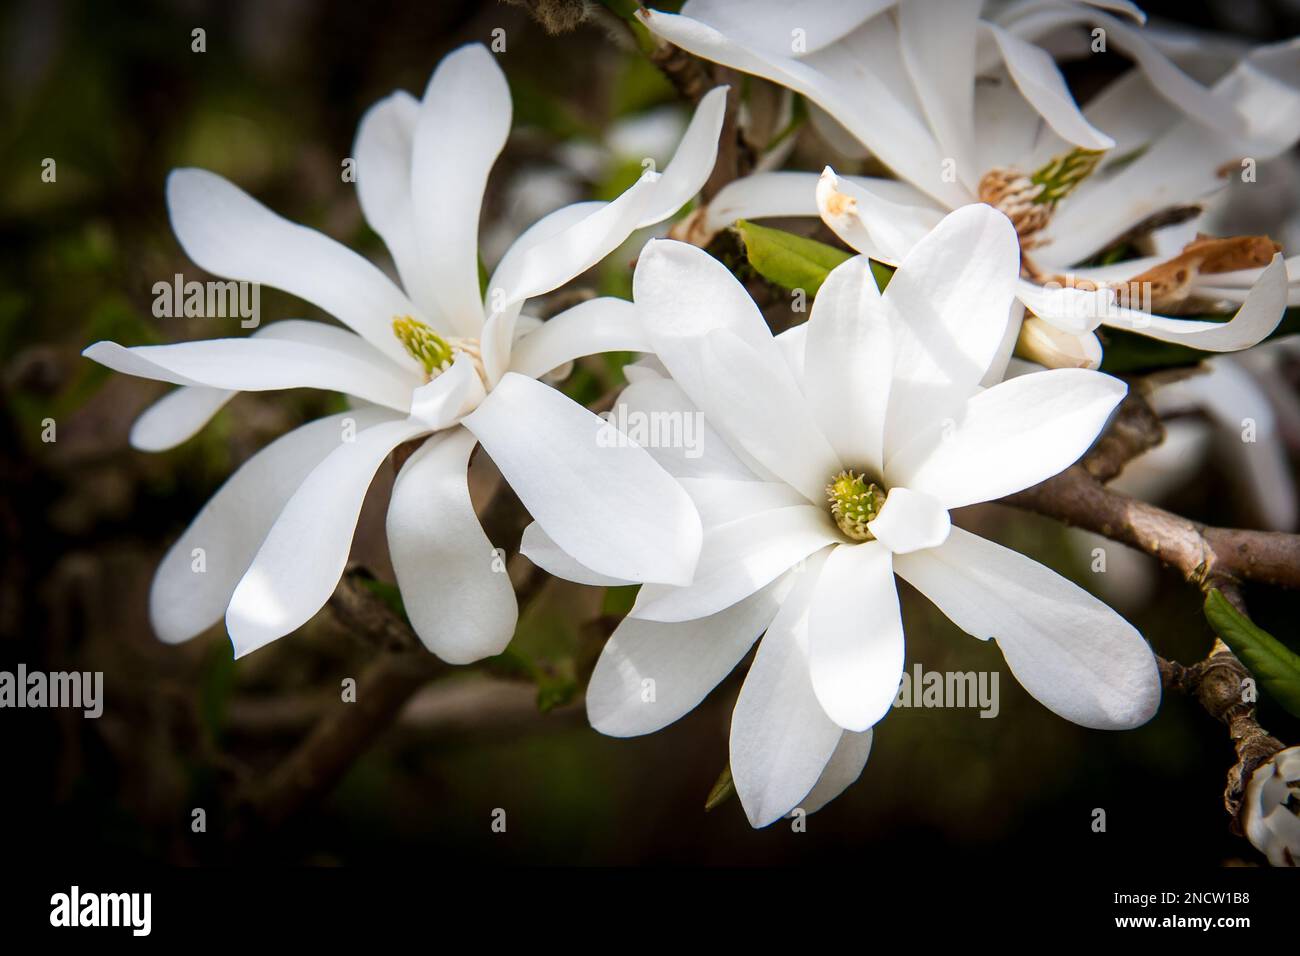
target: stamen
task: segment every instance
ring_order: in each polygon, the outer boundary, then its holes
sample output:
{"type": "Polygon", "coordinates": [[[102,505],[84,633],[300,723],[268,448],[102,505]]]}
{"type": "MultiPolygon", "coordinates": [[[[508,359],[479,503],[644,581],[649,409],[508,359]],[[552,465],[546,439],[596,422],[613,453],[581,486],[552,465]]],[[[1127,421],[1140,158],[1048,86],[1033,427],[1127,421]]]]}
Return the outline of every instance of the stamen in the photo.
{"type": "Polygon", "coordinates": [[[826,492],[836,524],[845,535],[856,541],[869,541],[875,539],[866,525],[877,517],[886,500],[886,494],[877,484],[867,481],[865,475],[856,474],[850,470],[845,470],[836,475],[826,487],[826,492]]]}
{"type": "Polygon", "coordinates": [[[391,320],[394,333],[409,354],[423,365],[427,375],[433,377],[450,367],[453,356],[453,346],[439,335],[428,325],[410,316],[400,316],[391,320]]]}
{"type": "Polygon", "coordinates": [[[1065,198],[1096,169],[1105,151],[1076,148],[1061,156],[1055,157],[1034,173],[1027,175],[1012,167],[1001,167],[990,170],[980,181],[978,192],[980,200],[1000,210],[1010,218],[1021,240],[1022,248],[1033,248],[1032,237],[1046,226],[1058,203],[1065,198]]]}

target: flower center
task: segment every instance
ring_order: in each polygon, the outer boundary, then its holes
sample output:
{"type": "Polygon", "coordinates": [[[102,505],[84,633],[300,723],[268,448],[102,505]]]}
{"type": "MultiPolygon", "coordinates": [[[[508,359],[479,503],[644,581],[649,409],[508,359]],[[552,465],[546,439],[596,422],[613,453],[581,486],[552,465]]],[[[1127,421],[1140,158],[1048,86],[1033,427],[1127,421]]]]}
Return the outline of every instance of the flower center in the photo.
{"type": "Polygon", "coordinates": [[[409,355],[421,363],[429,380],[435,378],[450,367],[457,353],[465,354],[473,360],[480,377],[484,377],[479,341],[475,339],[454,337],[444,338],[426,324],[410,316],[397,316],[392,321],[392,327],[395,335],[409,355]]]}
{"type": "Polygon", "coordinates": [[[1095,170],[1105,151],[1076,148],[1065,154],[1054,158],[1034,173],[1027,175],[1013,167],[997,167],[985,174],[979,184],[978,192],[980,200],[1002,211],[1012,222],[1021,241],[1022,248],[1031,248],[1037,244],[1032,238],[1047,225],[1058,203],[1068,195],[1095,170]]]}
{"type": "Polygon", "coordinates": [[[875,538],[866,526],[877,517],[886,499],[886,492],[874,482],[869,482],[864,474],[856,474],[850,470],[844,470],[835,476],[825,488],[832,516],[840,530],[851,539],[859,541],[869,541],[875,538]]]}

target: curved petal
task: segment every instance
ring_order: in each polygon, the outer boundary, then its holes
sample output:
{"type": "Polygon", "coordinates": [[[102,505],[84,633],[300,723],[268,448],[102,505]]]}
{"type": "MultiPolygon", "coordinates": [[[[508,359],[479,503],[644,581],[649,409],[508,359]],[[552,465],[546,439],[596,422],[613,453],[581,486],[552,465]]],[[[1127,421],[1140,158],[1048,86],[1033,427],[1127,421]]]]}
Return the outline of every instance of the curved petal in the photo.
{"type": "Polygon", "coordinates": [[[650,346],[631,302],[611,297],[600,297],[579,304],[556,315],[517,340],[511,351],[510,370],[533,378],[537,378],[579,357],[610,351],[650,351],[650,346]]]}
{"type": "Polygon", "coordinates": [[[706,233],[708,237],[742,219],[811,216],[818,215],[816,196],[818,175],[814,173],[781,171],[751,174],[732,181],[722,188],[707,205],[706,233]]]}
{"type": "Polygon", "coordinates": [[[1116,308],[1109,310],[1103,324],[1124,329],[1158,340],[1172,342],[1207,351],[1223,352],[1240,350],[1257,344],[1269,335],[1282,320],[1287,306],[1288,286],[1285,263],[1281,254],[1276,254],[1231,320],[1227,322],[1216,322],[1170,318],[1130,309],[1116,308]]]}
{"type": "Polygon", "coordinates": [[[702,532],[699,517],[685,492],[644,449],[627,441],[617,429],[552,388],[515,373],[508,373],[475,411],[464,419],[523,503],[551,539],[578,562],[596,572],[624,580],[681,583],[691,580],[698,557],[702,532]]]}
{"type": "Polygon", "coordinates": [[[766,470],[735,453],[713,428],[676,382],[662,377],[645,377],[631,383],[621,394],[617,405],[609,414],[608,420],[644,448],[670,474],[678,478],[722,478],[753,481],[756,477],[768,477],[766,470]]]}
{"type": "Polygon", "coordinates": [[[873,536],[895,555],[940,546],[950,533],[951,523],[948,512],[938,501],[926,494],[903,487],[894,487],[889,492],[885,503],[878,516],[866,526],[873,536]]]}
{"type": "Polygon", "coordinates": [[[808,814],[814,813],[836,798],[860,777],[870,752],[873,732],[868,730],[860,733],[849,731],[842,732],[840,740],[812,790],[799,803],[799,808],[808,814]]]}
{"type": "Polygon", "coordinates": [[[451,664],[465,664],[503,652],[513,635],[518,615],[516,598],[503,562],[480,526],[469,495],[466,470],[477,440],[466,429],[456,428],[428,439],[404,464],[395,481],[386,521],[387,536],[395,574],[411,624],[427,649],[451,664]]]}
{"type": "Polygon", "coordinates": [[[846,4],[843,0],[807,0],[795,6],[783,0],[752,0],[742,5],[726,0],[690,0],[682,9],[683,14],[757,47],[787,52],[796,30],[804,34],[804,50],[815,52],[841,39],[867,20],[894,5],[895,0],[863,0],[846,4]]]}
{"type": "Polygon", "coordinates": [[[345,412],[309,423],[282,436],[248,459],[217,491],[163,557],[153,580],[149,601],[150,620],[161,641],[177,644],[193,638],[221,620],[238,582],[245,573],[274,520],[310,472],[344,439],[349,421],[356,429],[365,429],[386,419],[392,414],[372,409],[345,412]]]}
{"type": "Polygon", "coordinates": [[[87,347],[81,354],[107,367],[123,373],[187,386],[202,385],[226,390],[253,391],[308,387],[342,392],[404,412],[410,407],[412,386],[419,381],[389,364],[386,369],[375,356],[375,360],[308,343],[251,338],[205,340],[164,345],[127,348],[105,340],[87,347]]]}
{"type": "MultiPolygon", "coordinates": [[[[166,395],[143,412],[133,425],[130,438],[132,446],[144,451],[162,451],[180,444],[198,432],[238,392],[207,386],[183,386],[166,395]]],[[[377,365],[383,375],[409,380],[414,388],[419,378],[385,362],[363,339],[348,331],[322,322],[290,319],[264,324],[251,334],[251,338],[265,338],[303,343],[334,349],[354,358],[377,365]]]]}
{"type": "Polygon", "coordinates": [[[1128,390],[1125,382],[1095,371],[1070,368],[1034,372],[1005,381],[970,398],[951,422],[941,423],[916,436],[888,461],[885,475],[891,485],[900,484],[933,497],[947,510],[994,499],[1020,491],[1061,472],[1086,452],[1128,390]]]}
{"type": "Polygon", "coordinates": [[[412,213],[430,290],[435,294],[448,323],[462,336],[478,336],[484,319],[478,277],[478,226],[487,177],[508,136],[513,109],[506,79],[494,56],[481,44],[468,44],[445,56],[432,75],[421,103],[413,137],[411,175],[412,213]]]}
{"type": "Polygon", "coordinates": [[[1009,219],[989,206],[974,203],[948,214],[939,225],[906,254],[882,295],[883,303],[893,311],[894,321],[892,333],[894,371],[887,415],[884,446],[886,461],[905,441],[930,424],[953,415],[978,386],[995,357],[1010,320],[1019,269],[1019,243],[1009,219]]]}
{"type": "Polygon", "coordinates": [[[1056,133],[1069,142],[1088,149],[1103,150],[1112,148],[1115,144],[1113,139],[1096,129],[1089,123],[1076,103],[1052,57],[1044,50],[1019,38],[994,24],[983,22],[982,27],[993,39],[1012,79],[1026,99],[1056,133]]]}
{"type": "MultiPolygon", "coordinates": [[[[945,182],[936,173],[941,167],[941,156],[936,142],[919,118],[912,114],[901,95],[890,95],[891,89],[864,58],[853,57],[854,82],[840,81],[822,71],[783,53],[757,49],[691,17],[641,10],[636,14],[652,32],[695,55],[769,80],[802,94],[817,103],[891,168],[947,205],[957,205],[968,198],[958,184],[945,182]],[[864,89],[873,91],[873,96],[860,95],[864,89]]],[[[867,23],[862,29],[893,29],[885,17],[876,24],[867,23]]]]}
{"type": "Polygon", "coordinates": [[[593,586],[609,587],[623,586],[637,583],[599,574],[582,565],[557,546],[536,522],[531,522],[524,530],[518,551],[535,565],[553,576],[577,583],[593,586]]]}
{"type": "Polygon", "coordinates": [[[672,587],[651,584],[643,587],[630,616],[638,619],[671,623],[709,616],[752,594],[813,553],[841,539],[826,512],[807,504],[754,514],[711,529],[704,541],[694,579],[686,586],[672,587]]]}
{"type": "Polygon", "coordinates": [[[894,265],[900,263],[910,250],[941,222],[944,212],[926,201],[921,194],[908,195],[897,187],[906,185],[892,181],[866,178],[841,177],[828,167],[823,172],[818,183],[816,196],[819,214],[825,223],[850,247],[879,261],[894,265]]]}
{"type": "Polygon", "coordinates": [[[812,790],[842,738],[841,728],[825,714],[815,694],[809,672],[809,616],[821,566],[820,554],[795,578],[795,582],[762,641],[742,687],[732,719],[730,738],[730,761],[734,783],[752,827],[768,826],[791,810],[812,790]]]}
{"type": "Polygon", "coordinates": [[[947,541],[939,548],[895,557],[894,569],[941,609],[958,627],[980,639],[996,638],[1012,672],[1029,693],[1057,714],[1083,726],[1096,729],[1128,729],[1149,721],[1159,705],[1162,687],[1154,655],[1139,633],[1119,615],[1083,589],[1035,561],[955,527],[947,541]]]}
{"type": "Polygon", "coordinates": [[[401,367],[418,373],[419,367],[393,334],[391,320],[402,315],[428,319],[377,267],[356,253],[320,233],[280,217],[220,176],[198,168],[175,169],[167,179],[167,198],[173,229],[190,260],[215,275],[279,288],[316,305],[354,330],[401,367]]]}
{"type": "Polygon", "coordinates": [[[423,256],[412,204],[412,157],[415,132],[421,109],[420,102],[404,91],[397,91],[372,106],[362,118],[353,148],[356,165],[356,184],[358,200],[367,223],[382,238],[392,257],[405,290],[440,332],[451,333],[453,329],[442,312],[432,280],[432,273],[423,256]]]}
{"type": "Polygon", "coordinates": [[[696,506],[706,529],[755,514],[780,508],[801,506],[807,502],[795,489],[784,483],[753,480],[736,480],[717,478],[677,478],[696,506]]]}
{"type": "Polygon", "coordinates": [[[325,605],[345,567],[357,520],[366,492],[378,467],[395,447],[428,431],[421,423],[409,419],[382,423],[357,432],[354,439],[336,446],[306,477],[279,514],[232,595],[225,619],[237,658],[243,656],[300,627],[325,605]]]}
{"type": "Polygon", "coordinates": [[[643,228],[653,225],[675,214],[700,191],[711,173],[715,163],[726,108],[727,86],[719,86],[714,88],[701,99],[675,153],[656,184],[651,201],[636,228],[643,228]]]}
{"type": "Polygon", "coordinates": [[[509,250],[492,278],[488,291],[489,314],[482,333],[482,351],[489,382],[493,384],[508,367],[520,303],[529,298],[552,290],[586,271],[619,246],[635,229],[640,218],[650,207],[659,176],[647,171],[635,184],[610,203],[581,205],[588,212],[575,220],[562,209],[542,221],[562,224],[562,228],[553,232],[548,229],[546,242],[531,242],[521,254],[512,257],[509,250]]]}
{"type": "Polygon", "coordinates": [[[815,420],[804,397],[783,364],[783,375],[773,375],[761,356],[731,331],[720,329],[709,333],[702,343],[701,367],[710,386],[707,401],[701,404],[710,422],[768,469],[818,505],[824,503],[826,483],[844,466],[815,420]]]}
{"type": "Polygon", "coordinates": [[[887,715],[897,695],[904,665],[904,635],[890,552],[882,541],[834,547],[823,565],[813,598],[808,623],[810,674],[815,694],[827,716],[842,728],[862,733],[887,715]]]}
{"type": "Polygon", "coordinates": [[[971,192],[977,190],[980,172],[974,169],[974,114],[976,25],[982,2],[978,0],[908,0],[898,6],[899,38],[903,61],[941,151],[956,161],[958,174],[971,192]]]}
{"type": "Polygon", "coordinates": [[[617,737],[630,737],[653,732],[669,725],[696,707],[741,661],[778,611],[784,580],[774,582],[749,597],[707,618],[677,623],[661,623],[625,618],[611,635],[596,664],[587,689],[586,703],[589,722],[598,732],[617,737]]]}
{"type": "Polygon", "coordinates": [[[843,463],[878,474],[883,471],[883,442],[892,368],[892,351],[890,322],[867,258],[859,255],[835,268],[818,290],[807,326],[804,354],[804,391],[814,418],[843,463]]]}

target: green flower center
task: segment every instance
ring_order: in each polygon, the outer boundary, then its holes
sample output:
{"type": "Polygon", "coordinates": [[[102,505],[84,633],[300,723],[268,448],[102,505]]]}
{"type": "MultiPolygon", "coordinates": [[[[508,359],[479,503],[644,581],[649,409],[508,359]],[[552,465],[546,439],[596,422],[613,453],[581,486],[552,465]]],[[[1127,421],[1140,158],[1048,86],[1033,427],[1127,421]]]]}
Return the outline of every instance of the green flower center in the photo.
{"type": "Polygon", "coordinates": [[[439,335],[428,325],[409,316],[399,316],[392,319],[392,327],[395,335],[409,354],[422,364],[428,376],[433,377],[450,367],[453,357],[453,345],[439,335]]]}
{"type": "Polygon", "coordinates": [[[825,488],[832,516],[840,530],[851,539],[859,541],[869,541],[875,539],[866,525],[878,516],[886,498],[886,492],[876,483],[868,481],[864,474],[856,474],[850,470],[844,470],[835,476],[825,488]]]}

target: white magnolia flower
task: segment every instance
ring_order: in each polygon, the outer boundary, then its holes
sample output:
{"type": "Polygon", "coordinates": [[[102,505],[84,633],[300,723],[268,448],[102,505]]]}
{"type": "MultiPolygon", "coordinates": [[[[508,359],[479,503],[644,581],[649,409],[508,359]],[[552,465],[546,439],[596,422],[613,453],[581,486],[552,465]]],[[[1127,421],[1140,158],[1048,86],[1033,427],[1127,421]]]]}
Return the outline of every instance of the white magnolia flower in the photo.
{"type": "Polygon", "coordinates": [[[1281,751],[1256,769],[1247,785],[1242,816],[1244,829],[1251,843],[1266,856],[1273,866],[1300,866],[1300,747],[1292,747],[1281,751]]]}
{"type": "MultiPolygon", "coordinates": [[[[590,681],[587,710],[593,727],[619,737],[659,730],[697,705],[766,632],[733,714],[730,746],[732,777],[753,826],[765,826],[795,807],[814,810],[858,777],[868,753],[871,727],[887,713],[899,688],[905,644],[893,574],[910,581],[960,627],[980,639],[996,638],[1012,671],[1031,694],[1057,713],[1090,728],[1128,728],[1147,721],[1159,702],[1160,684],[1153,654],[1135,628],[1078,586],[1026,557],[950,525],[949,510],[1002,497],[1055,475],[1086,451],[1126,391],[1122,381],[1080,368],[1040,371],[982,390],[979,386],[1005,333],[1018,267],[1016,236],[1007,218],[982,204],[951,213],[907,254],[882,295],[861,256],[834,270],[819,291],[807,324],[773,339],[755,304],[724,266],[694,246],[668,240],[649,243],[634,273],[634,300],[649,341],[671,380],[641,369],[623,397],[624,415],[701,411],[708,425],[696,449],[652,449],[692,496],[705,523],[704,543],[695,579],[688,587],[645,584],[632,611],[612,635],[590,681]]],[[[533,526],[525,534],[524,553],[554,574],[589,583],[607,583],[533,526]]]]}
{"type": "Polygon", "coordinates": [[[298,628],[323,606],[343,572],[362,500],[377,468],[399,444],[422,441],[398,473],[386,521],[390,551],[408,614],[425,645],[449,662],[463,663],[502,651],[513,633],[518,608],[507,576],[475,516],[467,490],[466,465],[481,442],[535,519],[557,541],[608,573],[681,583],[691,580],[700,538],[699,519],[682,489],[643,451],[598,440],[611,426],[536,378],[582,354],[645,347],[630,302],[593,299],[542,324],[521,315],[522,303],[585,272],[635,229],[670,216],[698,190],[713,165],[725,98],[721,88],[705,97],[672,163],[660,175],[648,174],[613,202],[586,202],[564,207],[529,228],[502,258],[481,297],[478,277],[477,226],[486,179],[511,127],[511,103],[505,77],[485,47],[473,44],[448,55],[433,74],[422,101],[399,91],[371,108],[360,125],[355,150],[362,212],[393,254],[401,288],[368,261],[318,232],[287,222],[217,175],[189,168],[172,173],[166,191],[174,230],[191,259],[213,274],[278,287],[317,305],[349,328],[296,320],[269,324],[250,337],[127,349],[110,342],[95,343],[84,354],[116,370],[182,385],[145,412],[133,428],[132,443],[146,451],[170,447],[192,435],[237,391],[317,386],[353,397],[356,409],[299,427],[252,457],[222,487],[163,559],[150,594],[153,625],[165,642],[188,640],[224,617],[238,657],[298,628]]]}
{"type": "Polygon", "coordinates": [[[1097,267],[1085,265],[1103,251],[1150,232],[1164,217],[1184,215],[1239,172],[1244,157],[1255,163],[1277,156],[1300,139],[1300,86],[1294,79],[1300,40],[1256,49],[1208,90],[1179,70],[1134,28],[1088,5],[1036,0],[1007,6],[992,18],[981,18],[981,3],[920,0],[799,5],[693,0],[680,16],[650,12],[643,19],[656,34],[698,55],[770,79],[806,96],[843,127],[837,145],[849,138],[884,162],[902,181],[862,178],[823,181],[817,194],[812,173],[768,173],[740,179],[715,196],[697,234],[707,235],[739,218],[820,214],[853,249],[893,265],[950,210],[980,200],[996,205],[1013,218],[1025,252],[1017,296],[1034,315],[1026,321],[1025,350],[1054,364],[1097,367],[1102,351],[1093,330],[1101,323],[1209,351],[1232,351],[1256,344],[1276,326],[1288,301],[1300,305],[1300,258],[1285,264],[1267,239],[1207,240],[1171,255],[1141,257],[1097,267]],[[1050,55],[1030,41],[1077,24],[1102,24],[1111,42],[1138,64],[1079,111],[1050,55]],[[1219,323],[1170,317],[1239,307],[1231,323],[1219,323]],[[791,53],[791,29],[806,29],[805,53],[791,53]]]}

